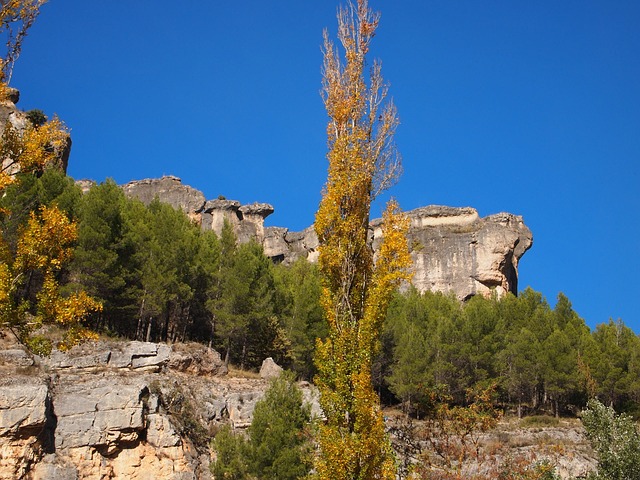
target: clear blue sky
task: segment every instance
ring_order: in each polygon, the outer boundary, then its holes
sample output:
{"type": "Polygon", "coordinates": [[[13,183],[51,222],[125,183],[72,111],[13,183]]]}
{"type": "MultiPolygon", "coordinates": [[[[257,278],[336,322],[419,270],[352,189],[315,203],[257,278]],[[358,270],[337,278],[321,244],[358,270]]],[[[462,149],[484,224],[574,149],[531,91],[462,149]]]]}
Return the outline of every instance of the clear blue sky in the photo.
{"type": "MultiPolygon", "coordinates": [[[[545,0],[535,1],[371,0],[371,6],[383,14],[371,55],[380,59],[402,119],[396,140],[404,159],[405,174],[392,192],[406,210],[430,204],[476,207],[482,216],[503,211],[521,215],[534,234],[534,245],[520,263],[520,288],[530,286],[544,294],[553,306],[557,293],[563,291],[590,326],[619,318],[640,333],[640,1],[545,0]]],[[[325,112],[320,98],[322,29],[335,33],[337,0],[137,1],[50,0],[27,38],[11,84],[22,91],[21,108],[56,113],[71,127],[74,144],[68,173],[75,178],[114,179],[120,183],[172,173],[213,199],[220,194],[245,203],[256,201],[272,203],[276,211],[267,223],[298,230],[312,224],[326,172],[325,112]]]]}

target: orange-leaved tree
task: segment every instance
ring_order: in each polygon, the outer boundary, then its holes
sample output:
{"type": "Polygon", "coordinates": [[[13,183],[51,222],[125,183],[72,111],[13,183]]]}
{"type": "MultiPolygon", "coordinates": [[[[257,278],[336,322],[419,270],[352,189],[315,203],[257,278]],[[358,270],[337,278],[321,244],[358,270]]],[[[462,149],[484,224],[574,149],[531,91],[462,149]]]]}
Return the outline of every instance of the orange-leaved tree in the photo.
{"type": "MultiPolygon", "coordinates": [[[[0,326],[9,327],[24,344],[37,353],[49,353],[52,344],[47,338],[33,333],[45,323],[55,323],[65,327],[65,335],[59,347],[69,347],[84,338],[94,338],[95,334],[83,327],[82,323],[89,313],[102,309],[100,304],[80,291],[64,298],[59,291],[58,278],[65,264],[71,257],[77,236],[76,224],[54,204],[31,212],[27,223],[22,226],[16,245],[8,245],[0,229],[0,326]]],[[[56,164],[60,150],[64,148],[68,139],[68,131],[58,119],[54,119],[40,126],[27,125],[21,132],[9,122],[5,123],[0,145],[0,195],[4,194],[6,187],[19,181],[20,175],[35,174],[56,164]]],[[[5,216],[12,214],[6,208],[0,215],[5,216]]]]}
{"type": "MultiPolygon", "coordinates": [[[[77,236],[76,224],[55,205],[48,205],[31,212],[26,224],[22,226],[17,242],[8,243],[3,232],[0,228],[0,327],[9,327],[24,344],[37,353],[49,353],[52,345],[50,339],[35,333],[44,323],[55,323],[64,327],[65,333],[58,347],[66,348],[85,338],[95,338],[95,334],[84,327],[83,322],[90,313],[102,309],[101,304],[81,291],[65,296],[60,293],[59,278],[66,262],[70,259],[77,236]]],[[[4,125],[0,125],[0,197],[4,196],[7,188],[28,174],[39,175],[46,168],[54,168],[59,162],[60,156],[69,143],[69,132],[58,118],[33,124],[18,116],[10,116],[4,125]]],[[[0,102],[9,108],[11,90],[6,80],[20,52],[22,41],[46,0],[7,0],[2,2],[0,13],[0,35],[7,39],[7,52],[0,62],[0,102]]],[[[0,211],[0,217],[11,216],[10,206],[0,211]]]]}
{"type": "Polygon", "coordinates": [[[383,216],[382,237],[375,264],[369,225],[370,208],[374,197],[396,180],[400,169],[400,159],[392,139],[398,122],[395,106],[387,98],[387,87],[382,79],[380,63],[374,61],[369,78],[365,76],[366,57],[380,17],[369,9],[367,0],[359,0],[338,11],[338,38],[344,50],[345,61],[325,31],[324,40],[323,98],[328,115],[328,178],[315,221],[315,229],[320,242],[319,263],[323,284],[322,303],[329,326],[329,335],[325,341],[318,341],[315,361],[318,369],[316,381],[321,393],[321,405],[327,420],[319,429],[319,452],[316,463],[317,476],[322,479],[395,479],[395,464],[384,426],[379,400],[372,387],[371,375],[372,359],[379,347],[379,334],[393,291],[403,279],[407,279],[410,259],[406,237],[408,222],[394,201],[389,203],[383,216]]]}

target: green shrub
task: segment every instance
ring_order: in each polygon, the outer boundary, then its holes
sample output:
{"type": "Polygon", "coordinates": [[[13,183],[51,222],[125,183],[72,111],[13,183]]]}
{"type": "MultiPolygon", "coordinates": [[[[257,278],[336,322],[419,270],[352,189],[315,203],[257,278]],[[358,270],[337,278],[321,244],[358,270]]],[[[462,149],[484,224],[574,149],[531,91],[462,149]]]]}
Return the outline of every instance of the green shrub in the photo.
{"type": "Polygon", "coordinates": [[[216,453],[216,459],[211,465],[210,469],[216,479],[233,480],[243,480],[248,479],[248,469],[246,461],[246,455],[247,445],[245,439],[240,435],[234,434],[228,424],[218,432],[213,441],[212,446],[216,453]]]}
{"type": "Polygon", "coordinates": [[[26,113],[26,117],[29,121],[34,127],[39,127],[43,125],[47,122],[47,118],[43,111],[39,109],[32,109],[26,113]]]}
{"type": "Polygon", "coordinates": [[[303,404],[302,393],[295,383],[292,374],[285,373],[273,380],[264,397],[256,404],[251,425],[248,430],[248,436],[246,440],[240,435],[234,434],[228,426],[223,429],[216,435],[212,445],[216,453],[216,461],[210,466],[215,478],[238,480],[255,477],[264,480],[291,480],[303,477],[310,471],[312,458],[310,442],[306,431],[310,422],[310,408],[303,404]]]}
{"type": "Polygon", "coordinates": [[[588,478],[594,480],[627,480],[640,478],[640,435],[631,417],[623,414],[617,415],[613,408],[607,407],[595,399],[588,402],[587,409],[583,412],[582,421],[592,446],[598,455],[598,471],[588,478]]]}

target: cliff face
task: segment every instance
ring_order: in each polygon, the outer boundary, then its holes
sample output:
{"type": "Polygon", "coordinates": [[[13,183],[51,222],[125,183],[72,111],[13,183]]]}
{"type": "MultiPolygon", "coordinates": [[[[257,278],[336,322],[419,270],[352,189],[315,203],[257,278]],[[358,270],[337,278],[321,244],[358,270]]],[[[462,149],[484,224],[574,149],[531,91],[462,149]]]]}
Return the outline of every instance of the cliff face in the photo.
{"type": "MultiPolygon", "coordinates": [[[[211,457],[208,441],[220,425],[229,422],[237,429],[250,425],[256,402],[263,396],[268,384],[266,379],[227,378],[225,366],[216,352],[196,344],[169,345],[140,342],[97,342],[75,347],[68,353],[54,351],[50,358],[33,357],[0,331],[0,479],[57,480],[100,480],[108,478],[185,480],[208,480],[211,457]]],[[[302,384],[304,394],[318,412],[317,393],[307,384],[302,384]]]]}
{"type": "MultiPolygon", "coordinates": [[[[509,292],[517,293],[518,261],[532,245],[532,235],[521,217],[506,212],[480,218],[476,209],[438,206],[428,206],[407,212],[411,222],[409,237],[413,262],[413,285],[420,291],[454,292],[459,299],[466,299],[476,294],[489,295],[494,291],[499,295],[509,292]]],[[[271,205],[262,203],[243,205],[239,202],[221,199],[207,201],[201,192],[183,184],[177,176],[131,182],[123,186],[125,193],[147,203],[157,196],[159,200],[180,208],[206,229],[220,233],[225,220],[233,226],[239,241],[244,242],[254,239],[262,244],[266,255],[277,261],[290,263],[301,257],[313,261],[317,260],[318,239],[312,226],[298,233],[282,227],[264,227],[264,221],[274,210],[271,205]]],[[[381,220],[372,220],[371,225],[376,249],[381,239],[381,220]]]]}

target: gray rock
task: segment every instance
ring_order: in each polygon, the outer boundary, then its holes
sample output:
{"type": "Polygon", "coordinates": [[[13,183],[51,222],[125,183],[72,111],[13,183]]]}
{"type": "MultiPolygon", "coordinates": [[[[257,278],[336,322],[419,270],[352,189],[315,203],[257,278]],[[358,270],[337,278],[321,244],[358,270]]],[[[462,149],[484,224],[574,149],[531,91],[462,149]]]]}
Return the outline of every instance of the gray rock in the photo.
{"type": "Polygon", "coordinates": [[[270,356],[263,361],[259,373],[261,378],[266,379],[270,379],[278,377],[282,373],[283,369],[278,365],[276,363],[270,356]]]}
{"type": "MultiPolygon", "coordinates": [[[[517,268],[519,259],[532,245],[532,234],[520,217],[505,213],[480,218],[474,209],[432,206],[408,212],[411,223],[408,239],[412,247],[413,273],[412,283],[421,292],[429,290],[454,293],[461,301],[477,294],[488,296],[495,292],[500,296],[508,292],[517,293],[518,281],[517,268]]],[[[375,237],[374,246],[381,241],[381,223],[372,222],[375,237]]]]}
{"type": "Polygon", "coordinates": [[[167,417],[161,414],[151,414],[147,416],[147,430],[146,437],[149,444],[153,446],[162,448],[179,446],[183,442],[180,436],[176,431],[167,417]]]}
{"type": "Polygon", "coordinates": [[[124,442],[132,442],[138,440],[140,432],[145,428],[143,412],[145,406],[143,401],[144,393],[148,391],[146,384],[140,380],[130,383],[126,380],[107,377],[99,377],[88,383],[86,378],[82,383],[73,376],[66,378],[57,385],[54,406],[54,412],[57,418],[55,441],[56,449],[64,449],[91,446],[92,447],[104,447],[108,453],[114,451],[124,442]]]}
{"type": "Polygon", "coordinates": [[[14,104],[18,104],[20,97],[20,93],[18,89],[9,87],[7,90],[7,96],[8,100],[14,104]]]}
{"type": "MultiPolygon", "coordinates": [[[[168,363],[171,350],[171,346],[164,344],[152,344],[142,346],[143,351],[131,352],[131,368],[157,367],[161,367],[168,363]],[[153,349],[155,347],[154,353],[148,353],[144,350],[145,346],[153,349]]],[[[131,342],[140,344],[144,342],[131,342]]]]}
{"type": "Polygon", "coordinates": [[[193,343],[187,344],[179,344],[175,345],[169,356],[168,365],[169,369],[194,375],[204,376],[215,375],[226,375],[228,371],[227,367],[222,360],[218,352],[199,344],[193,343]]]}
{"type": "Polygon", "coordinates": [[[181,209],[188,214],[201,212],[205,204],[205,197],[203,193],[189,186],[182,184],[180,178],[173,176],[164,176],[159,179],[147,179],[130,182],[122,187],[125,193],[129,197],[136,198],[148,205],[157,197],[160,201],[168,204],[177,209],[181,209]]]}
{"type": "Polygon", "coordinates": [[[264,396],[264,390],[256,390],[232,394],[227,397],[226,407],[229,419],[229,420],[234,428],[247,428],[251,423],[256,403],[264,396]]]}
{"type": "Polygon", "coordinates": [[[28,434],[30,432],[42,430],[49,417],[49,389],[46,383],[40,379],[33,379],[26,377],[15,377],[13,384],[0,386],[0,437],[10,436],[15,437],[28,434]]]}
{"type": "Polygon", "coordinates": [[[265,203],[254,203],[252,204],[244,205],[239,208],[239,210],[242,214],[244,219],[251,218],[255,217],[263,220],[274,212],[274,209],[272,205],[265,203]]]}
{"type": "Polygon", "coordinates": [[[68,465],[61,463],[55,454],[49,454],[44,456],[41,462],[37,464],[33,470],[33,480],[78,480],[79,477],[77,469],[72,465],[68,465]]]}
{"type": "Polygon", "coordinates": [[[68,352],[62,352],[55,350],[47,357],[43,357],[40,361],[45,365],[54,370],[70,369],[74,370],[104,368],[126,368],[135,369],[140,368],[161,370],[168,362],[171,351],[170,345],[147,342],[132,341],[119,343],[113,342],[97,342],[75,346],[68,352]]]}
{"type": "Polygon", "coordinates": [[[15,349],[0,350],[0,364],[9,364],[21,367],[29,367],[34,365],[34,359],[32,355],[22,349],[17,348],[15,349]]]}

